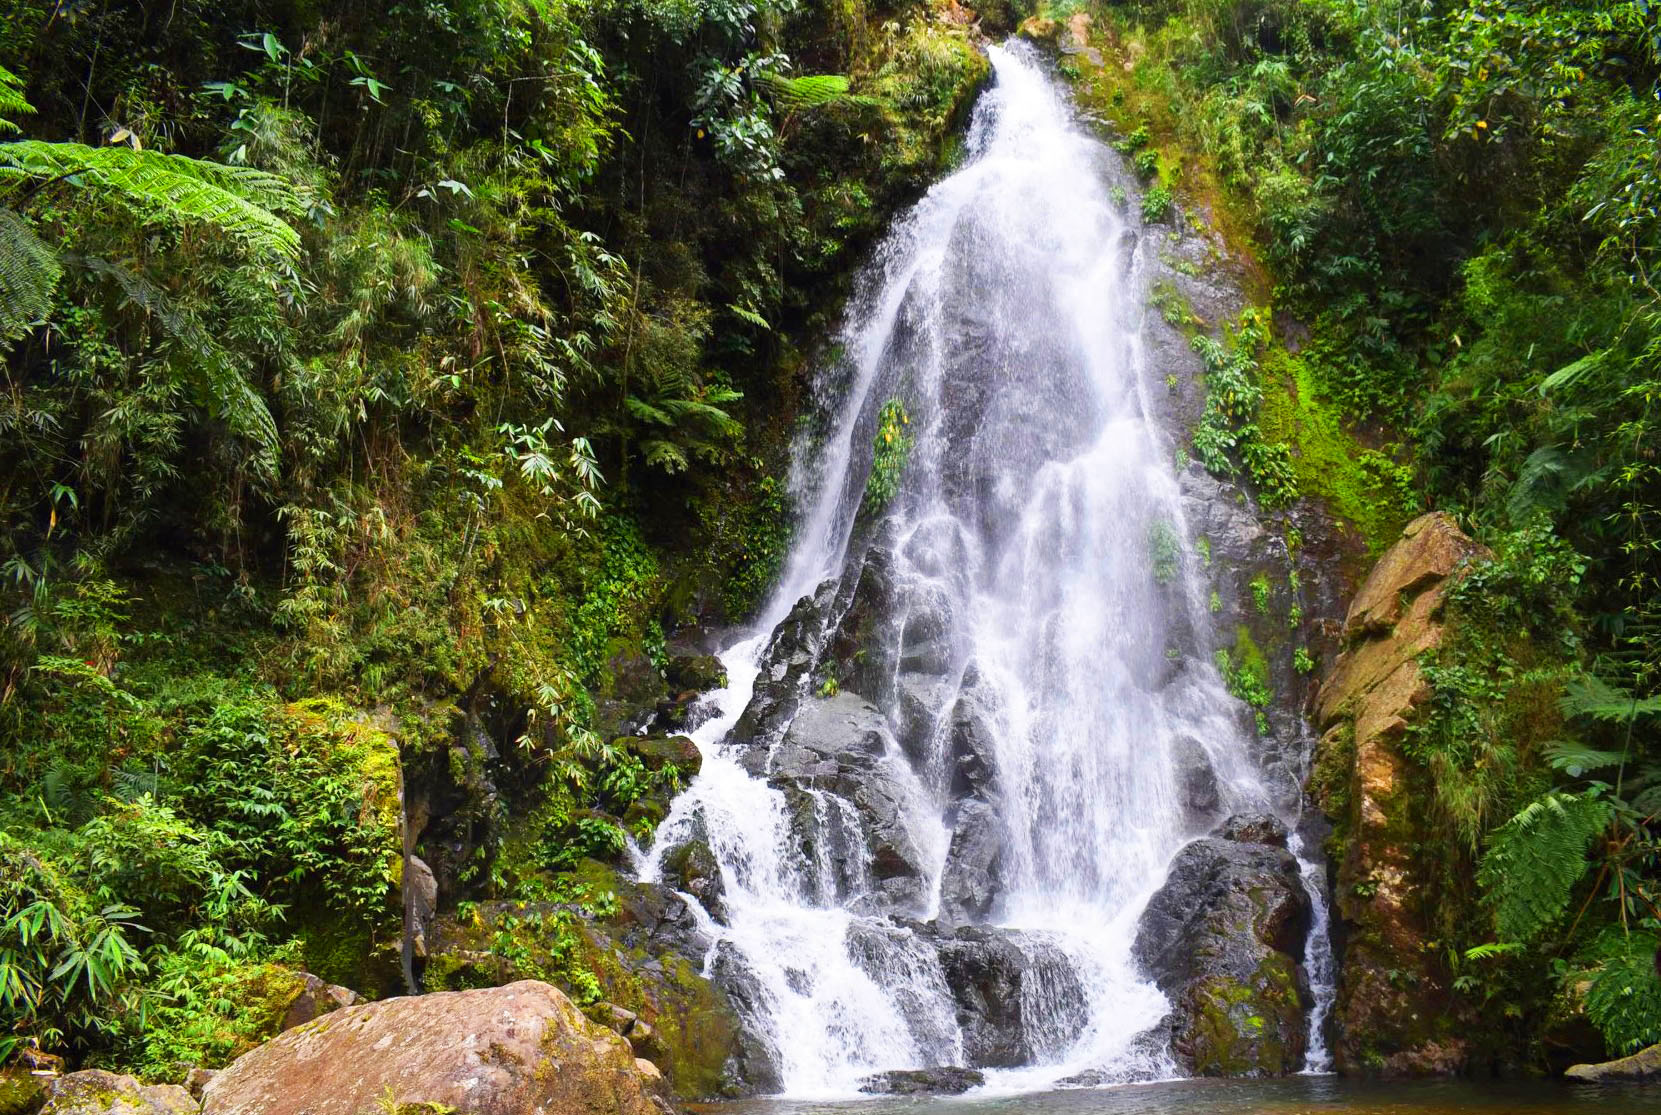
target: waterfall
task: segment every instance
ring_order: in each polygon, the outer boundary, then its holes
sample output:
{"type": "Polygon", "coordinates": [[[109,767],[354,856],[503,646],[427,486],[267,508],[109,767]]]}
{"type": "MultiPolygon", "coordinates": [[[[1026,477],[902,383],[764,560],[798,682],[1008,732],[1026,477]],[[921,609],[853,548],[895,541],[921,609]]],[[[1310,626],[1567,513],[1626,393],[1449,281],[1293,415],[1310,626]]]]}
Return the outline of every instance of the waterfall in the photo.
{"type": "Polygon", "coordinates": [[[723,652],[730,686],[707,699],[707,719],[693,733],[705,763],[637,864],[644,879],[662,879],[666,854],[694,839],[707,841],[722,875],[720,911],[698,911],[712,942],[705,972],[727,986],[789,1095],[847,1095],[872,1070],[979,1061],[1000,1087],[1037,1087],[1091,1069],[1098,1079],[1151,1079],[1175,1072],[1167,1051],[1148,1037],[1168,1005],[1129,956],[1138,917],[1178,849],[1226,812],[1280,802],[1254,758],[1251,734],[1211,661],[1210,617],[1173,464],[1177,444],[1156,418],[1140,343],[1145,300],[1139,225],[1111,183],[1131,185],[1118,158],[1082,130],[1029,48],[990,47],[996,79],[975,107],[961,168],[934,186],[888,233],[850,303],[836,361],[818,377],[817,422],[795,447],[798,532],[778,588],[747,636],[723,652]],[[880,409],[901,399],[914,443],[898,496],[879,515],[860,511],[880,409]],[[1010,991],[987,1024],[965,1024],[952,987],[967,981],[1010,991]],[[1197,770],[1216,785],[1208,816],[1196,816],[1189,784],[1197,770]],[[841,693],[825,672],[846,651],[841,693]],[[978,926],[941,945],[941,926],[978,926]]]}

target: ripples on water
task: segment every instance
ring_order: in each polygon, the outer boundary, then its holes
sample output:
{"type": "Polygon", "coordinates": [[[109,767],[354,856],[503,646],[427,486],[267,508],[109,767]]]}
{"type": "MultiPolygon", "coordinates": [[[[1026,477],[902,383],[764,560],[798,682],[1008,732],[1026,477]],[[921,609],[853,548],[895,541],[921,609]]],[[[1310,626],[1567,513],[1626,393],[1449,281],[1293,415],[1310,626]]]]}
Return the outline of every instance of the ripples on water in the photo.
{"type": "Polygon", "coordinates": [[[1303,1115],[1623,1115],[1661,1115],[1661,1087],[1571,1085],[1560,1081],[1504,1081],[1366,1082],[1330,1077],[1295,1077],[1275,1081],[1192,1080],[1098,1089],[1080,1089],[1011,1096],[970,1095],[946,1098],[874,1097],[870,1100],[827,1103],[765,1099],[699,1106],[704,1115],[881,1115],[908,1110],[916,1115],[1303,1115]]]}

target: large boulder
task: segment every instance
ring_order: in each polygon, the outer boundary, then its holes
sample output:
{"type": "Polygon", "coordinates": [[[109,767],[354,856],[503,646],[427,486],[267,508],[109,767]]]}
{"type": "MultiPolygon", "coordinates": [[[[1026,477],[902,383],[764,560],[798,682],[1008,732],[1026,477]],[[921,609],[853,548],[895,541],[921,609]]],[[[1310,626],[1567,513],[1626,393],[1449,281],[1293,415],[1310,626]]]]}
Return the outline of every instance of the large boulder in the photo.
{"type": "Polygon", "coordinates": [[[46,1089],[46,1101],[39,1115],[195,1115],[198,1106],[186,1089],[175,1085],[143,1085],[133,1077],[95,1069],[72,1073],[53,1080],[46,1089]]]}
{"type": "Polygon", "coordinates": [[[1661,1081],[1661,1043],[1648,1047],[1630,1056],[1607,1062],[1574,1065],[1567,1069],[1564,1075],[1569,1079],[1586,1083],[1650,1082],[1661,1081]]]}
{"type": "Polygon", "coordinates": [[[791,805],[797,839],[805,851],[825,844],[833,854],[831,858],[851,870],[847,857],[868,858],[870,878],[889,908],[902,910],[918,906],[927,865],[909,824],[914,795],[907,781],[911,774],[901,758],[887,754],[887,720],[875,706],[848,692],[829,697],[806,700],[769,761],[768,776],[774,785],[785,790],[791,805]],[[857,817],[859,834],[847,833],[838,815],[821,812],[812,795],[830,793],[849,804],[857,817]],[[863,836],[864,848],[847,847],[854,835],[863,836]]]}
{"type": "Polygon", "coordinates": [[[476,1115],[518,1115],[532,1111],[561,1115],[660,1115],[671,1110],[654,1071],[643,1071],[627,1041],[604,1026],[590,1021],[557,989],[533,980],[502,987],[390,999],[345,1009],[288,1032],[243,1056],[211,1081],[203,1092],[202,1115],[356,1115],[377,1110],[389,1097],[394,1104],[440,1104],[476,1115]]]}
{"type": "Polygon", "coordinates": [[[1061,1053],[1088,1023],[1085,992],[1067,958],[1041,936],[1008,929],[978,926],[961,928],[939,939],[938,949],[942,972],[956,1002],[965,1059],[974,1067],[1018,1067],[1061,1053]]]}
{"type": "Polygon", "coordinates": [[[1314,721],[1320,735],[1309,790],[1334,825],[1327,849],[1335,867],[1335,934],[1343,943],[1333,1015],[1335,1064],[1339,1071],[1399,1076],[1457,1072],[1465,1059],[1466,1040],[1454,1018],[1451,975],[1439,961],[1430,912],[1420,907],[1420,896],[1431,891],[1416,850],[1424,836],[1414,813],[1414,768],[1402,750],[1410,726],[1432,694],[1420,666],[1421,657],[1442,645],[1444,600],[1464,566],[1487,552],[1462,533],[1451,516],[1440,512],[1421,516],[1407,526],[1400,541],[1382,556],[1352,602],[1344,626],[1345,649],[1317,692],[1314,721]]]}
{"type": "MultiPolygon", "coordinates": [[[[1173,859],[1165,885],[1152,898],[1139,923],[1133,954],[1172,1001],[1172,1049],[1193,1073],[1208,1076],[1280,1076],[1301,1070],[1305,1051],[1309,998],[1300,962],[1312,908],[1295,858],[1282,847],[1215,836],[1191,842],[1173,859]]],[[[1225,825],[1220,831],[1284,838],[1284,831],[1255,818],[1225,825]]]]}

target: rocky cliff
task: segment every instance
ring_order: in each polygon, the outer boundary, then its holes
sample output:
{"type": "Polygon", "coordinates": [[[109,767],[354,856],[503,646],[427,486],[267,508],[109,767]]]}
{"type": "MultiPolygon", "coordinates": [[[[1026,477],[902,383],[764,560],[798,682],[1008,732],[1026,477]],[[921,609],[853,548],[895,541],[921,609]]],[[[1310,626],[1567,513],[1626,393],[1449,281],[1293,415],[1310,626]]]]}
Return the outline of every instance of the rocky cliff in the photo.
{"type": "Polygon", "coordinates": [[[1334,1017],[1336,1063],[1340,1071],[1411,1075],[1454,1071],[1464,1062],[1465,1044],[1457,1032],[1446,975],[1431,940],[1421,902],[1426,889],[1414,852],[1421,835],[1413,814],[1414,779],[1423,775],[1403,757],[1403,739],[1431,692],[1421,672],[1420,657],[1439,646],[1443,637],[1442,605],[1462,566],[1485,551],[1460,531],[1450,515],[1437,511],[1414,520],[1378,562],[1351,603],[1343,628],[1344,649],[1316,695],[1313,719],[1321,735],[1310,783],[1311,794],[1334,825],[1328,845],[1334,880],[1334,935],[1342,956],[1334,1017]]]}

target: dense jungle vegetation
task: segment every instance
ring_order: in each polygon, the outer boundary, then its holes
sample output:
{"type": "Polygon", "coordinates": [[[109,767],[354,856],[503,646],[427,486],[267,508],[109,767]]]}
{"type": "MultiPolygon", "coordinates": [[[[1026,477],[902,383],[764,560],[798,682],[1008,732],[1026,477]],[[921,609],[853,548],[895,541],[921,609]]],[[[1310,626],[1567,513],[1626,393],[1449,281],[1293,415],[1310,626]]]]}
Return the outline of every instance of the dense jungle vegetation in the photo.
{"type": "MultiPolygon", "coordinates": [[[[789,528],[782,476],[804,351],[827,332],[852,263],[891,211],[934,177],[986,66],[961,18],[923,3],[808,5],[789,0],[175,0],[151,3],[4,0],[0,12],[0,323],[6,381],[0,428],[0,1061],[36,1048],[160,1077],[225,1059],[271,1029],[270,1004],[301,966],[374,994],[398,990],[398,769],[464,782],[492,753],[503,792],[481,797],[447,872],[475,894],[603,904],[607,896],[552,869],[621,850],[626,806],[677,775],[614,747],[603,705],[619,658],[664,659],[666,627],[742,618],[769,583],[789,528]],[[535,828],[498,856],[508,815],[523,812],[535,828]]],[[[583,971],[550,972],[583,994],[583,971]]]]}
{"type": "Polygon", "coordinates": [[[1427,897],[1453,985],[1501,1045],[1522,1048],[1565,1015],[1586,1011],[1615,1056],[1661,1040],[1661,743],[1661,290],[1661,22],[1649,0],[1364,3],[1353,0],[1133,0],[1120,4],[1048,4],[1040,36],[1088,16],[1107,64],[1064,61],[1086,102],[1108,116],[1149,186],[1142,210],[1190,205],[1251,246],[1264,271],[1261,302],[1229,330],[1231,345],[1198,337],[1212,382],[1192,452],[1212,471],[1246,476],[1266,509],[1314,495],[1351,523],[1376,554],[1411,513],[1448,508],[1494,553],[1465,576],[1448,605],[1453,636],[1423,664],[1434,691],[1430,714],[1409,733],[1420,856],[1440,883],[1427,897]]]}
{"type": "MultiPolygon", "coordinates": [[[[472,893],[604,906],[572,866],[622,847],[617,818],[665,779],[613,744],[607,705],[628,655],[662,661],[676,626],[741,619],[765,590],[789,535],[783,470],[809,352],[824,337],[855,261],[890,214],[948,163],[963,104],[985,72],[964,8],[901,0],[0,0],[0,597],[0,1059],[35,1047],[160,1078],[233,1055],[270,1028],[265,1000],[301,966],[372,992],[398,989],[398,769],[467,778],[488,735],[508,772],[447,867],[472,893]]],[[[1098,72],[1064,61],[1148,180],[1143,216],[1203,208],[1256,251],[1265,305],[1204,354],[1217,392],[1193,450],[1209,468],[1246,475],[1266,508],[1322,498],[1377,552],[1413,511],[1448,507],[1493,551],[1450,601],[1457,634],[1427,665],[1437,696],[1408,744],[1424,775],[1425,857],[1438,864],[1446,959],[1470,1005],[1523,1046],[1572,995],[1618,1054],[1661,1039],[1661,848],[1661,291],[1661,28],[1649,0],[1364,3],[1359,0],[1065,0],[1036,13],[1061,22],[1088,13],[1113,49],[1098,72]]],[[[997,36],[1033,11],[996,0],[979,8],[979,31],[997,36]]],[[[584,993],[577,967],[548,974],[584,993]]]]}

